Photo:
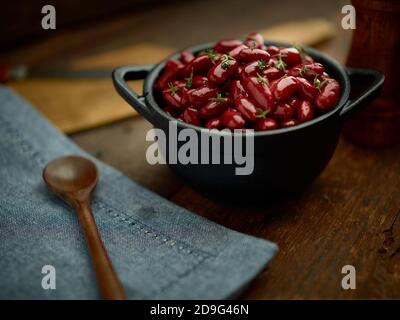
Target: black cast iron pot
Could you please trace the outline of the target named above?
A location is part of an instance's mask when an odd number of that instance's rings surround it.
[[[249,175],[237,175],[235,170],[237,166],[233,164],[169,164],[176,173],[193,186],[213,195],[226,196],[233,199],[237,196],[244,198],[252,198],[261,194],[263,198],[278,195],[285,195],[305,189],[324,169],[332,157],[338,142],[342,123],[344,119],[364,106],[375,98],[383,85],[384,77],[381,73],[371,70],[363,69],[345,68],[333,59],[312,48],[305,48],[306,52],[325,66],[327,72],[334,78],[338,80],[341,86],[341,97],[336,108],[310,121],[294,127],[254,133],[254,171]],[[166,60],[156,65],[130,66],[120,67],[114,70],[112,76],[115,87],[119,94],[155,127],[163,130],[168,135],[169,122],[176,120],[161,110],[162,100],[154,88],[154,84],[164,67]],[[144,96],[139,96],[131,90],[126,81],[144,79]],[[364,84],[364,90],[355,98],[350,100],[351,84]],[[187,128],[195,129],[199,137],[201,130],[209,132],[205,129],[178,121],[177,126],[178,131]],[[208,43],[186,49],[194,53],[213,47],[214,43]],[[289,44],[265,41],[265,45],[290,46]],[[223,156],[223,147],[219,148],[210,148],[209,153],[218,152]],[[225,132],[213,132],[208,134],[224,136]],[[184,142],[173,140],[178,149]],[[179,55],[177,52],[172,58],[178,59]],[[166,158],[170,156],[167,151]]]

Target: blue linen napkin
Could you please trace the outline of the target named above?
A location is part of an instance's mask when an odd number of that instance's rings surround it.
[[[218,225],[177,206],[133,182],[116,170],[95,159],[83,151],[51,125],[25,101],[7,88],[0,86],[0,299],[100,299],[95,276],[87,250],[84,236],[73,210],[48,191],[42,180],[42,169],[48,161],[65,154],[80,154],[95,160],[100,172],[100,179],[93,201],[93,212],[103,240],[128,297],[132,299],[222,299],[235,297],[265,266],[277,250],[277,246],[270,242],[239,233]],[[43,290],[41,283],[44,276],[41,271],[44,265],[53,265],[56,271],[56,290]]]

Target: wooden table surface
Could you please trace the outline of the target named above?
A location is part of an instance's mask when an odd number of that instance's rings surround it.
[[[72,135],[72,139],[83,148],[105,162],[117,168],[137,182],[193,212],[232,229],[276,242],[281,247],[277,255],[266,269],[256,278],[242,297],[252,299],[301,298],[400,298],[400,147],[373,150],[359,148],[342,139],[332,160],[320,177],[302,194],[284,202],[275,203],[265,199],[264,203],[244,206],[236,206],[210,199],[192,189],[179,179],[164,165],[151,166],[145,160],[145,150],[149,144],[145,140],[145,134],[151,127],[143,118],[137,117]],[[205,1],[181,2],[159,8],[150,8],[96,25],[89,24],[77,30],[66,30],[61,34],[0,55],[4,61],[15,62],[21,61],[39,64],[44,60],[55,63],[65,63],[85,54],[111,50],[145,40],[170,47],[184,47],[192,44],[222,37],[230,37],[266,27],[285,20],[322,16],[338,23],[342,1],[317,1],[268,3],[256,0],[251,2],[236,2],[231,6],[232,1],[211,2]],[[319,47],[343,62],[352,33],[342,31],[334,40]],[[343,290],[341,286],[342,275],[341,270],[344,265],[353,265],[357,272],[357,290]],[[90,37],[92,46],[83,45]],[[224,12],[222,18],[217,12]],[[270,12],[280,12],[276,16]],[[189,29],[191,37],[186,36]]]

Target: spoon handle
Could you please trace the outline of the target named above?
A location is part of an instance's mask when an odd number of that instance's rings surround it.
[[[93,216],[90,204],[88,201],[81,201],[76,207],[79,219],[84,231],[96,274],[101,293],[103,299],[110,300],[122,300],[126,299],[124,290],[116,274],[111,261],[104,246],[97,228],[95,220]]]

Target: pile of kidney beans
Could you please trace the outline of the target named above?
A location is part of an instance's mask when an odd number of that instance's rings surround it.
[[[165,103],[164,111],[179,120],[201,127],[220,129],[227,128],[231,129],[250,128],[259,131],[290,127],[307,121],[335,107],[340,95],[340,84],[324,71],[324,66],[315,61],[300,48],[288,47],[265,46],[263,36],[257,33],[251,33],[245,41],[235,40],[221,40],[213,48],[201,52],[196,56],[187,51],[181,51],[179,60],[168,60],[163,72],[157,81],[155,87],[160,92]]]

